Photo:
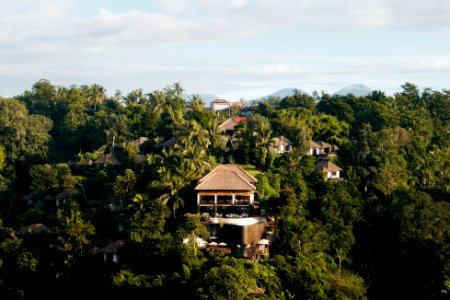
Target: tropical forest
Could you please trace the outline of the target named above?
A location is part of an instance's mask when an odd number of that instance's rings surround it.
[[[373,91],[366,96],[334,95],[323,92],[305,93],[297,89],[290,96],[240,102],[223,110],[214,110],[197,94],[186,100],[182,84],[177,82],[149,93],[139,88],[124,95],[119,89],[110,94],[99,84],[60,86],[42,78],[20,95],[0,99],[0,299],[362,299],[450,299],[450,90],[419,89],[414,83],[405,82],[396,94],[387,95],[382,91]],[[198,212],[196,185],[218,165],[237,165],[256,178],[255,195],[259,215],[267,218],[273,226],[268,255],[257,261],[225,251],[208,251],[197,244],[196,239],[208,240],[212,234],[203,215]],[[341,171],[338,179],[329,178],[317,170],[318,156],[307,154],[312,140],[336,146],[336,154],[325,158]],[[291,142],[289,151],[272,151],[270,145],[279,142],[280,135]],[[238,120],[232,133],[219,129],[229,119]]]

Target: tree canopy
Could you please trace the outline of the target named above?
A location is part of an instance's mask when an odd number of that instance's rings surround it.
[[[63,87],[41,79],[21,95],[0,99],[0,295],[1,299],[76,298],[84,296],[121,298],[248,299],[258,296],[264,299],[445,299],[450,292],[450,90],[421,90],[412,83],[404,83],[401,92],[390,95],[378,90],[365,97],[330,95],[324,92],[310,95],[298,91],[292,96],[244,103],[247,114],[242,116],[239,109],[214,113],[198,95],[187,102],[183,99],[183,87],[179,82],[148,93],[139,88],[123,95],[118,89],[112,96],[99,84]],[[269,256],[257,262],[219,252],[201,251],[194,240],[208,237],[208,226],[196,212],[196,183],[218,164],[234,163],[250,170],[258,180],[256,198],[259,208],[274,224]],[[312,141],[337,146],[337,154],[325,158],[342,169],[340,180],[327,180],[315,167],[324,158],[306,154]],[[279,154],[268,146],[281,136],[291,141],[292,151]],[[219,125],[230,117],[240,117],[233,131],[222,132]]]

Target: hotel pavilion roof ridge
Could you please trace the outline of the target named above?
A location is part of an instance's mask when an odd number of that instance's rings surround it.
[[[207,180],[211,177],[218,173],[234,173],[252,185],[258,181],[258,180],[241,167],[240,165],[236,164],[221,164],[216,166],[213,170],[199,180],[199,184]],[[224,175],[228,175],[226,174],[221,174]],[[227,174],[230,175],[232,174]]]

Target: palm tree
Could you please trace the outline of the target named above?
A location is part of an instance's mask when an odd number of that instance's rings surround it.
[[[145,100],[145,97],[142,89],[137,89],[132,91],[124,98],[127,106],[137,105],[137,104],[141,103],[144,98]]]
[[[179,192],[186,184],[182,177],[172,171],[171,167],[162,165],[158,170],[159,179],[151,182],[149,187],[166,191],[157,198],[166,205],[171,206],[174,219],[176,216],[176,209],[179,207],[184,205],[184,200],[180,196]]]
[[[184,117],[184,113],[182,109],[178,108],[173,108],[169,106],[167,108],[167,112],[172,122],[172,134],[175,135],[175,133],[184,128],[185,128],[186,122],[185,118]]]
[[[90,89],[90,97],[91,101],[94,106],[94,111],[98,110],[97,109],[97,105],[102,105],[104,101],[106,98],[106,91],[102,86],[95,84],[93,84]]]
[[[157,116],[160,116],[164,109],[164,107],[166,103],[164,92],[157,90],[156,90],[152,93],[148,94],[149,98],[149,102],[151,109],[152,113]]]
[[[208,131],[202,127],[199,123],[194,120],[190,120],[189,127],[189,133],[188,137],[190,141],[192,141],[194,147],[199,147],[205,149],[207,149],[211,142],[210,140]]]
[[[173,86],[173,90],[175,97],[180,98],[182,95],[184,91],[183,87],[182,86],[179,82],[175,82]]]
[[[222,136],[218,128],[219,124],[217,120],[213,120],[211,126],[207,129],[210,142],[210,149],[213,151],[224,148],[223,147]],[[230,141],[232,141],[232,137],[230,137]]]

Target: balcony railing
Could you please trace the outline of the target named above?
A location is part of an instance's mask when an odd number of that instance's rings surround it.
[[[214,199],[200,199],[200,204],[213,204],[215,203]]]
[[[237,205],[248,205],[250,204],[250,200],[248,199],[246,199],[238,200],[236,198],[235,203]]]
[[[232,203],[232,199],[218,199],[217,202],[217,204],[226,204],[231,205]]]

